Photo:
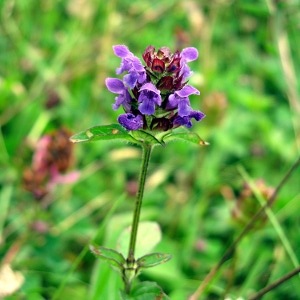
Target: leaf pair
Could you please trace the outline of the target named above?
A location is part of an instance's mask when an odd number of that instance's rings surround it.
[[[107,261],[110,265],[118,269],[123,273],[128,267],[132,268],[132,265],[128,265],[126,260],[123,255],[115,250],[100,246],[91,245],[90,248],[91,252],[100,259]],[[158,253],[151,253],[141,257],[135,261],[136,269],[136,274],[143,269],[149,268],[166,262],[170,260],[172,256],[168,254]]]
[[[81,132],[74,135],[70,138],[71,142],[76,143],[85,142],[89,142],[101,140],[119,140],[136,144],[142,145],[143,143],[147,143],[153,145],[164,145],[168,142],[178,140],[194,143],[200,145],[207,145],[207,143],[200,138],[196,133],[192,132],[177,132],[174,130],[169,132],[165,132],[154,135],[150,133],[143,130],[132,131],[128,132],[122,126],[118,124],[113,124],[109,125],[96,126]]]

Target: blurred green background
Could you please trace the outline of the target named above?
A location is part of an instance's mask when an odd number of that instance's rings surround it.
[[[75,133],[95,125],[115,123],[121,109],[116,112],[111,107],[115,96],[107,91],[104,82],[106,77],[114,77],[121,60],[113,55],[112,45],[126,44],[133,53],[141,58],[144,49],[150,44],[156,47],[167,46],[174,50],[192,46],[199,50],[199,59],[190,65],[194,73],[189,82],[202,92],[200,96],[191,97],[192,107],[203,112],[208,116],[191,128],[211,145],[203,148],[179,142],[156,148],[152,155],[141,220],[158,222],[162,231],[162,240],[154,250],[173,254],[173,259],[166,264],[143,273],[139,279],[157,281],[172,300],[187,299],[196,289],[246,223],[260,206],[260,202],[245,186],[245,176],[254,181],[260,180],[259,188],[263,195],[276,186],[299,155],[300,139],[300,111],[298,78],[300,74],[300,3],[296,0],[277,1],[225,0],[198,1],[92,0],[45,0],[41,1],[1,0],[0,55],[0,258],[2,263],[0,274],[0,298],[15,299],[118,299],[118,289],[123,286],[118,275],[104,263],[97,261],[86,247],[92,239],[104,246],[116,248],[120,231],[130,224],[134,202],[134,193],[140,165],[140,149],[128,144],[105,142],[74,145],[74,160],[68,171],[80,171],[80,179],[70,184],[57,185],[45,199],[36,199],[24,187],[24,171],[30,167],[37,142],[43,135],[63,127]],[[300,208],[300,172],[298,169],[286,184],[272,208],[273,223],[266,217],[245,238],[225,265],[202,299],[217,299],[247,297],[296,267],[300,258],[299,212]],[[267,295],[263,299],[300,299],[299,275]]]

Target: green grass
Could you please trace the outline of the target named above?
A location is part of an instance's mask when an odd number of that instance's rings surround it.
[[[139,279],[156,281],[173,300],[187,299],[198,287],[248,221],[260,207],[261,197],[253,196],[238,205],[245,178],[263,179],[267,186],[276,187],[299,155],[300,143],[299,77],[300,71],[299,1],[143,1],[51,0],[39,1],[1,0],[0,5],[0,231],[0,259],[22,274],[25,282],[16,292],[4,299],[118,299],[118,291],[122,284],[116,273],[85,250],[87,246],[94,238],[98,244],[109,247],[116,247],[120,231],[130,224],[135,198],[128,193],[129,185],[137,181],[140,167],[140,151],[136,146],[114,142],[99,142],[75,145],[73,170],[79,170],[82,176],[78,182],[59,186],[52,192],[47,208],[25,191],[22,183],[23,171],[31,165],[34,146],[41,136],[63,126],[75,133],[95,125],[115,123],[119,113],[110,109],[115,97],[105,89],[104,81],[106,77],[114,77],[120,60],[113,54],[112,45],[125,44],[140,58],[147,45],[168,46],[173,49],[194,46],[199,50],[199,59],[191,64],[194,75],[189,82],[202,92],[200,97],[191,97],[192,107],[206,113],[207,117],[191,129],[211,144],[201,148],[181,142],[171,143],[164,147],[156,147],[152,155],[141,220],[158,222],[162,231],[162,240],[154,250],[173,254],[173,259],[164,265],[143,272]],[[297,169],[282,189],[264,221],[259,223],[239,244],[230,260],[226,262],[201,299],[224,299],[227,294],[233,299],[247,297],[292,270],[300,257],[299,217],[300,173]],[[266,295],[263,299],[298,299],[300,292],[299,276],[295,276]],[[60,105],[50,110],[45,108],[45,103],[55,94],[60,100]],[[42,220],[48,229],[43,233],[33,230],[32,223]],[[239,207],[245,218],[239,219],[232,215],[233,209]],[[247,176],[240,175],[241,165]]]

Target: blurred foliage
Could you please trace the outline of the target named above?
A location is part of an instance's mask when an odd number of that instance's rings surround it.
[[[142,273],[141,280],[156,281],[173,300],[185,299],[194,292],[211,268],[216,264],[229,244],[244,226],[232,212],[237,208],[246,210],[245,216],[260,206],[255,197],[248,198],[243,205],[237,204],[243,197],[244,181],[237,168],[242,165],[254,181],[262,179],[266,186],[275,188],[299,154],[300,138],[299,84],[297,79],[300,75],[300,13],[298,0],[235,1],[229,0],[196,1],[94,0],[46,0],[42,1],[2,0],[0,4],[1,19],[0,30],[0,253],[2,265],[10,265],[13,270],[10,289],[18,291],[4,299],[118,299],[122,283],[115,273],[104,263],[97,261],[86,247],[92,240],[103,246],[114,248],[123,229],[130,224],[140,162],[140,149],[135,146],[113,142],[98,142],[74,146],[75,156],[71,170],[80,170],[80,179],[73,183],[56,185],[42,202],[24,189],[22,181],[24,170],[31,166],[33,154],[38,141],[43,135],[65,126],[74,133],[96,125],[115,123],[118,113],[110,109],[115,97],[104,88],[105,77],[113,76],[120,60],[113,55],[112,44],[126,44],[139,58],[147,45],[168,46],[173,49],[193,46],[199,49],[200,57],[191,66],[195,73],[189,82],[201,91],[201,97],[191,97],[193,107],[206,113],[207,117],[191,129],[211,144],[204,148],[178,142],[155,148],[152,157],[142,213],[142,220],[159,222],[164,237],[154,251],[173,254],[173,258],[170,262]],[[267,220],[245,238],[211,285],[204,299],[244,298],[296,267],[271,223]],[[298,169],[281,192],[272,209],[296,257],[300,259],[299,217],[300,201],[299,187],[300,171]],[[264,299],[299,299],[300,290],[299,277],[296,276],[264,297]],[[1,266],[0,282],[5,275]]]

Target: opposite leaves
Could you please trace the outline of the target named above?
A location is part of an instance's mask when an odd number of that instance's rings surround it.
[[[197,133],[187,131],[183,132],[177,132],[174,130],[167,132],[163,134],[161,132],[157,133],[155,131],[151,132],[146,131],[142,130],[128,131],[124,129],[121,125],[117,124],[108,125],[96,126],[83,131],[76,134],[71,137],[70,141],[74,143],[88,142],[108,140],[119,140],[124,142],[128,142],[139,145],[148,144],[153,146],[158,145],[164,146],[166,142],[167,143],[173,141],[181,141],[190,142],[202,146],[208,145],[208,143],[201,139]]]

